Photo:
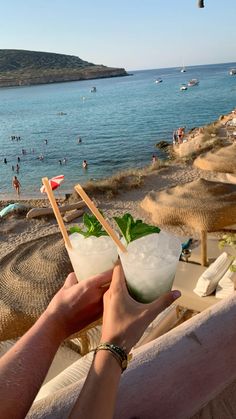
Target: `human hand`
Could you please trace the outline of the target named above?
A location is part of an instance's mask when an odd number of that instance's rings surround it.
[[[53,320],[56,328],[62,340],[74,333],[82,329],[102,315],[103,303],[103,296],[110,284],[112,276],[112,270],[106,272],[78,282],[74,273],[69,274],[62,288],[57,293],[51,301],[45,313],[46,316],[50,316]]]
[[[153,302],[148,304],[143,304],[136,301],[129,295],[126,285],[122,267],[120,264],[115,266],[113,273],[112,281],[110,287],[104,296],[104,307],[102,333],[101,342],[113,343],[123,348],[127,354],[138,341],[147,327],[154,319],[157,315],[171,304],[181,295],[179,291],[172,291],[165,294]]]

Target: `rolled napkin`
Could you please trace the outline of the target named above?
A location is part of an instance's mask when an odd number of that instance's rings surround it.
[[[202,297],[207,296],[213,293],[216,288],[218,283],[228,269],[232,262],[231,258],[225,251],[205,270],[198,280],[196,287],[193,291],[198,295]]]
[[[219,282],[216,289],[216,298],[221,298],[219,299],[225,298],[231,295],[235,292],[236,282],[236,272],[232,271],[230,267]]]

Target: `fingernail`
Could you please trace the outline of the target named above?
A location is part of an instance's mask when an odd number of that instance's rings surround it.
[[[173,290],[175,291],[172,291],[172,295],[174,300],[179,298],[181,296],[181,292],[177,290]]]

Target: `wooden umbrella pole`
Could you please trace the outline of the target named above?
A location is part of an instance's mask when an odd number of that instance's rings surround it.
[[[205,231],[201,231],[201,265],[203,266],[207,266],[207,232]]]
[[[51,188],[47,177],[43,177],[45,178],[42,178],[43,186],[44,184],[45,188],[48,198],[50,202],[60,229],[62,235],[65,243],[67,247],[71,249],[72,248],[70,240],[65,226],[61,215],[57,204],[52,190]]]
[[[105,230],[119,248],[123,253],[127,252],[126,248],[122,243],[117,236],[115,232],[96,207],[92,201],[88,196],[80,184],[75,185],[75,189],[84,201],[88,207],[100,223],[101,223]]]

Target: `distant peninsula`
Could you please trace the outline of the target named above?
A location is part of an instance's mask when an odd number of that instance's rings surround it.
[[[0,49],[0,87],[22,86],[53,83],[73,81],[123,76],[128,75],[124,68],[113,68],[102,65],[98,65],[85,61],[80,58],[75,56],[53,53],[24,50],[4,49]]]

